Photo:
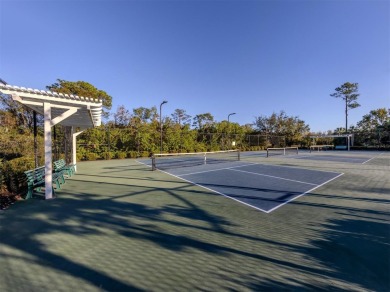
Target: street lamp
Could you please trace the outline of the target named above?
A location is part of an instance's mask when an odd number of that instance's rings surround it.
[[[162,152],[162,147],[163,133],[162,118],[162,113],[161,115],[162,109],[162,105],[167,103],[168,102],[164,100],[160,105],[160,155]]]
[[[237,113],[230,113],[228,116],[228,122],[229,124],[229,120],[231,115],[235,115]]]
[[[237,113],[230,113],[228,116],[228,125],[227,123],[228,131],[228,143],[230,143],[230,117],[231,115],[235,115]],[[229,147],[230,149],[230,146]]]

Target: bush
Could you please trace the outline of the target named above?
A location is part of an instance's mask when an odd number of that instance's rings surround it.
[[[35,168],[34,158],[20,157],[3,163],[2,168],[3,178],[6,186],[9,191],[13,193],[20,194],[25,193],[27,189],[27,185],[26,178],[24,172]]]
[[[202,144],[198,144],[194,150],[196,151],[194,152],[206,152],[207,150],[206,146]]]
[[[131,152],[127,152],[127,158],[135,158],[139,157],[139,156],[138,152],[134,151],[129,151]]]
[[[77,161],[86,160],[87,160],[86,156],[87,152],[85,148],[79,147],[77,148],[76,157]]]
[[[92,161],[97,160],[99,156],[95,153],[91,152],[89,152],[85,154],[85,159],[88,161]]]
[[[126,158],[126,153],[124,152],[117,152],[115,155],[116,158],[118,159],[122,159]]]
[[[110,160],[113,156],[114,155],[110,152],[103,152],[102,154],[102,158],[106,160]]]
[[[79,161],[84,160],[84,154],[82,153],[77,153],[76,156],[77,162],[81,162]]]

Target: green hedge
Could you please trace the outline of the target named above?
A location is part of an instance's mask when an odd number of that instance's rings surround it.
[[[115,158],[120,159],[122,159],[126,158],[126,152],[116,152],[115,154]]]
[[[102,158],[106,160],[108,160],[113,159],[111,158],[115,155],[113,153],[109,152],[103,152],[102,154]]]
[[[2,168],[3,177],[6,186],[9,191],[16,194],[24,194],[27,189],[26,177],[24,173],[25,171],[30,170],[35,168],[35,163],[33,158],[21,157],[3,163]]]
[[[87,152],[86,154],[85,152],[85,160],[89,161],[93,161],[98,159],[100,157],[95,153],[91,152]]]
[[[139,155],[137,151],[129,151],[131,152],[127,152],[127,158],[138,158],[139,156]]]

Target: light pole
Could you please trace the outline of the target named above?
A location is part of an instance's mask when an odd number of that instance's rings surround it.
[[[237,113],[230,113],[228,116],[228,125],[227,123],[228,131],[228,143],[230,144],[230,117],[231,115],[235,115]],[[228,150],[230,147],[230,145],[227,147],[229,147]]]
[[[163,133],[162,118],[162,105],[167,103],[168,102],[164,100],[160,105],[160,155],[162,152],[162,147]]]
[[[228,126],[229,124],[230,116],[233,115],[237,114],[235,113],[230,113],[228,116]]]

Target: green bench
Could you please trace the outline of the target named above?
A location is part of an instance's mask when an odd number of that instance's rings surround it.
[[[71,177],[75,172],[75,166],[73,165],[67,165],[64,159],[62,159],[55,161],[53,164],[55,173],[60,173],[65,174],[69,177]]]
[[[40,192],[41,188],[45,186],[45,166],[37,168],[27,171],[24,172],[27,178],[28,191],[26,197],[26,199],[31,199],[35,188],[36,189]],[[53,187],[52,185],[53,196],[55,193],[54,188],[54,184],[56,185],[57,189],[61,189],[61,184],[65,183],[65,181],[64,176],[60,173],[53,173],[52,177]]]

